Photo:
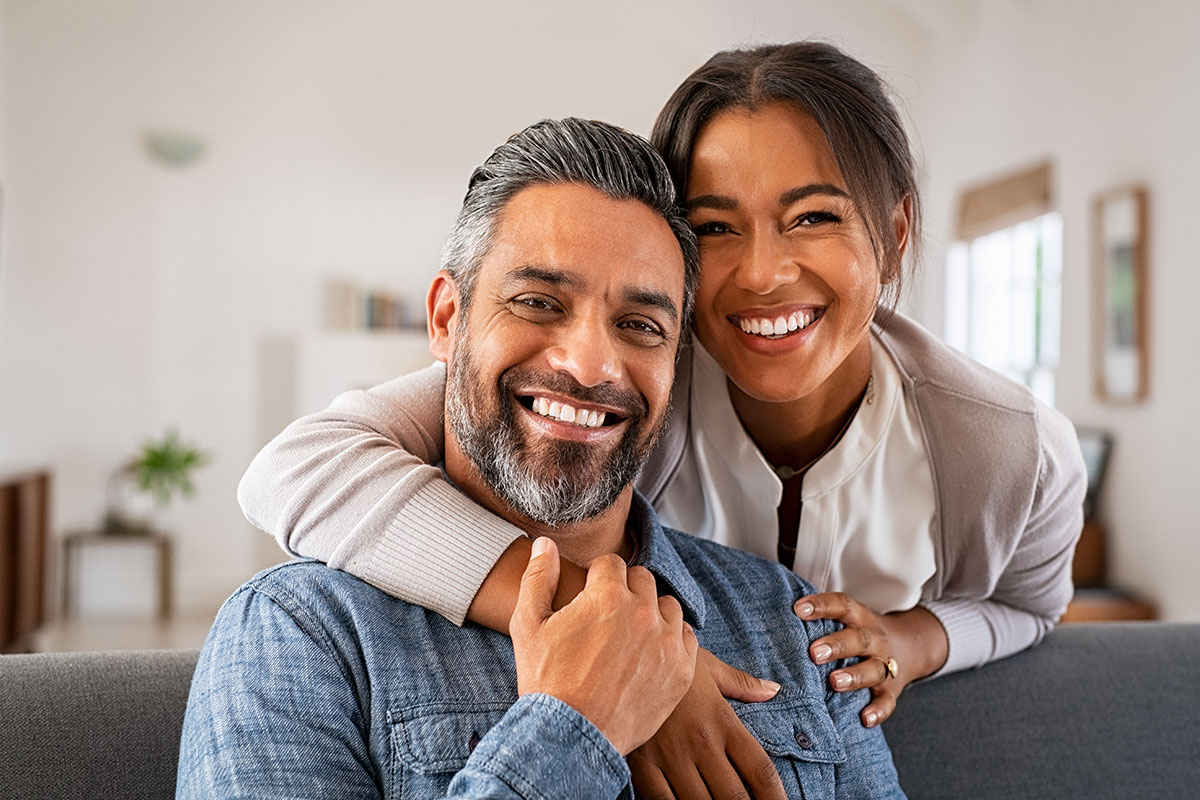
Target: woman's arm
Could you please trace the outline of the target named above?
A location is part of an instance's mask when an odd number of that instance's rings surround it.
[[[974,667],[1011,655],[1039,642],[1056,624],[1073,596],[1071,569],[1075,545],[1083,526],[1082,504],[1087,484],[1086,470],[1074,428],[1066,418],[1049,408],[1038,407],[1039,461],[1035,494],[1024,528],[1006,562],[994,571],[999,574],[989,595],[978,598],[936,599],[923,603],[945,627],[950,643],[948,659],[935,676]]]
[[[276,537],[289,553],[318,559],[352,574],[393,595],[435,611],[460,625],[484,580],[505,549],[524,536],[522,531],[479,507],[447,483],[435,463],[442,458],[445,367],[439,364],[367,390],[348,392],[338,397],[328,409],[293,422],[255,457],[238,487],[238,499],[248,520]],[[522,568],[529,555],[527,545],[513,556]],[[510,615],[516,591],[514,582],[507,607],[500,612]]]
[[[909,682],[978,666],[1015,653],[1039,642],[1063,614],[1072,596],[1071,567],[1075,544],[1082,526],[1082,503],[1086,485],[1086,472],[1072,425],[1062,416],[1044,407],[1039,417],[1040,460],[1034,501],[1016,547],[1001,568],[990,595],[981,576],[979,580],[981,597],[930,600],[911,610],[878,616],[846,595],[827,593],[799,599],[795,612],[805,620],[826,617],[841,620],[847,627],[841,632],[813,643],[810,653],[818,664],[837,658],[862,657],[863,662],[831,674],[831,687],[840,692],[870,687],[874,698],[861,714],[866,725],[879,724],[891,714],[900,693]],[[887,673],[886,659],[895,658],[896,676]]]

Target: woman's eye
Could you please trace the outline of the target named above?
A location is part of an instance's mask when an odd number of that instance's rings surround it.
[[[841,218],[837,215],[831,212],[823,211],[812,211],[799,215],[794,222],[792,227],[809,227],[827,223],[836,223],[841,222]]]
[[[730,233],[732,229],[727,224],[720,222],[713,221],[709,222],[701,223],[692,226],[694,233],[698,236],[712,236]]]

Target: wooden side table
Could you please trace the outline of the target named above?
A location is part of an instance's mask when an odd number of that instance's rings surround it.
[[[170,618],[172,611],[172,543],[169,537],[159,532],[137,533],[108,533],[97,531],[72,531],[63,536],[63,577],[62,608],[64,618],[70,618],[77,610],[77,594],[76,579],[80,571],[80,550],[88,545],[110,546],[115,544],[124,545],[145,545],[155,549],[157,556],[157,605],[159,618],[165,620]]]

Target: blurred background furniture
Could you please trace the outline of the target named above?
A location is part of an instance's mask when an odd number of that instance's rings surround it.
[[[1100,799],[1192,797],[1200,778],[1200,683],[1195,680],[1195,665],[1200,662],[1200,624],[1110,623],[1068,626],[1054,630],[1040,646],[989,666],[909,687],[885,728],[903,788],[913,800],[1045,797]],[[179,737],[197,650],[0,656],[0,790],[0,798],[173,798]]]
[[[0,468],[0,653],[22,652],[28,650],[34,633],[45,620],[45,594],[46,554],[50,476],[46,470],[38,468]]]
[[[1075,587],[1075,595],[1061,622],[1080,622],[1157,619],[1158,613],[1154,605],[1110,583],[1108,564],[1107,532],[1097,513],[1114,439],[1109,432],[1096,428],[1078,427],[1077,432],[1088,475],[1088,485],[1084,503],[1084,525],[1074,554],[1072,576]]]
[[[115,546],[146,546],[152,549],[156,556],[156,606],[159,620],[170,619],[172,608],[172,543],[169,536],[155,531],[138,532],[72,531],[63,536],[63,563],[62,608],[64,619],[78,613],[78,586],[81,576],[81,551],[90,546],[108,547]]]

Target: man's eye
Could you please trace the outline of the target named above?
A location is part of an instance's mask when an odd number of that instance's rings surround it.
[[[733,232],[731,228],[723,222],[712,221],[697,224],[692,226],[694,233],[699,237],[720,235]]]
[[[558,310],[557,304],[551,300],[547,298],[539,296],[522,296],[512,299],[511,304],[517,309],[526,311],[541,312],[554,312]]]
[[[642,337],[664,338],[663,328],[649,320],[639,318],[623,320],[620,324],[621,328]]]

